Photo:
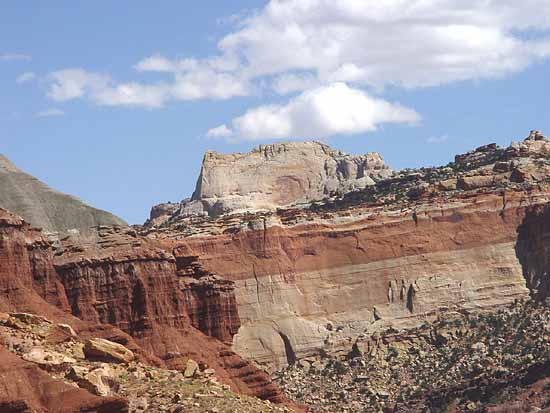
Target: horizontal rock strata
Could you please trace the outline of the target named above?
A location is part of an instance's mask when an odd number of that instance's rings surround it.
[[[526,281],[524,263],[518,256],[518,233],[534,205],[545,205],[550,200],[550,141],[534,131],[528,138],[507,148],[487,145],[458,157],[446,167],[404,171],[363,190],[349,193],[337,200],[300,209],[288,209],[270,213],[232,214],[214,219],[191,218],[171,221],[163,228],[145,231],[148,237],[170,243],[176,256],[196,256],[205,269],[235,283],[235,292],[241,327],[233,339],[233,348],[239,353],[271,368],[293,363],[296,359],[324,351],[335,352],[348,351],[356,337],[390,327],[397,328],[410,327],[435,318],[446,312],[492,309],[529,296],[529,285]]]
[[[209,151],[205,154],[194,194],[190,200],[182,202],[179,209],[174,210],[174,204],[162,204],[153,208],[148,225],[161,225],[164,221],[182,216],[206,214],[216,216],[224,213],[263,210],[270,210],[299,203],[306,203],[364,188],[392,175],[392,170],[384,164],[381,156],[377,153],[370,153],[360,156],[347,155],[318,142],[291,142],[266,145],[261,145],[249,153],[223,154]]]

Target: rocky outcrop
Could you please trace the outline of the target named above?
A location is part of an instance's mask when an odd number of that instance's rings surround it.
[[[52,245],[40,232],[32,228],[20,218],[0,209],[0,311],[39,314],[67,326],[58,328],[52,340],[62,340],[71,333],[71,326],[84,338],[102,338],[123,345],[133,352],[138,358],[154,364],[182,368],[190,357],[213,369],[217,377],[238,391],[278,402],[286,401],[267,375],[229,349],[226,345],[194,328],[187,313],[186,295],[181,286],[175,256],[163,249],[156,247],[127,227],[98,227],[98,240],[85,240],[80,237],[65,238],[54,256]],[[46,366],[49,356],[38,351],[27,356],[35,360],[44,359]],[[223,326],[224,322],[215,322],[215,314],[210,314],[210,325]],[[23,321],[32,316],[21,315]],[[121,330],[134,336],[135,341]]]
[[[454,162],[444,167],[402,171],[362,190],[304,208],[290,208],[264,213],[234,214],[213,219],[172,219],[162,228],[144,231],[149,238],[169,243],[176,256],[195,256],[206,270],[234,282],[240,327],[233,339],[233,350],[270,368],[283,366],[319,352],[348,352],[357,336],[389,328],[408,328],[451,312],[491,310],[529,296],[531,284],[526,282],[523,262],[517,254],[518,229],[533,206],[550,202],[550,141],[535,131],[528,138],[507,148],[491,144],[456,157]]]
[[[193,325],[207,335],[217,338],[223,342],[231,344],[233,337],[237,332],[240,326],[240,322],[235,294],[235,283],[224,279],[215,274],[205,270],[198,261],[197,257],[181,255],[176,252],[176,264],[180,281],[180,286],[184,292],[187,311]]]
[[[256,398],[233,393],[227,384],[220,383],[214,370],[189,359],[185,371],[168,370],[163,366],[153,366],[136,359],[121,364],[110,358],[98,360],[96,351],[91,354],[84,350],[89,342],[76,334],[62,341],[52,342],[46,333],[61,326],[39,315],[14,313],[8,314],[0,313],[0,413],[68,413],[81,412],[100,413],[177,412],[200,413],[208,411],[250,413],[290,412],[289,407],[267,403]],[[100,338],[93,338],[95,348],[106,354],[116,347],[116,354],[126,354],[130,351],[119,344],[101,342]]]
[[[218,377],[237,391],[253,395],[276,402],[283,402],[284,398],[266,373],[259,370],[251,363],[246,361],[217,339],[230,342],[239,325],[232,283],[205,272],[190,259],[176,258],[167,246],[138,236],[135,231],[119,227],[99,229],[99,241],[86,244],[79,240],[65,239],[55,259],[55,267],[65,289],[72,313],[85,321],[113,325],[134,337],[141,347],[161,358],[168,366],[178,369],[185,368],[187,360],[191,358],[215,370]]]
[[[390,330],[378,335],[362,337],[357,350],[343,358],[325,357],[314,357],[302,360],[295,365],[276,373],[277,380],[292,398],[310,406],[316,412],[342,412],[379,411],[407,413],[431,411],[442,412],[533,412],[548,408],[550,404],[550,340],[550,307],[531,302],[525,303],[518,302],[494,312],[475,314],[465,312],[406,331]]]
[[[50,242],[41,232],[31,227],[20,218],[0,208],[0,311],[11,311],[16,310],[45,314],[50,312],[49,303],[63,310],[68,309],[68,305],[63,286],[59,281],[52,264],[53,260],[53,251]]]
[[[8,210],[22,217],[33,226],[43,229],[51,238],[59,238],[69,234],[87,236],[95,234],[95,228],[99,225],[127,225],[123,220],[107,212],[91,207],[74,197],[55,191],[34,177],[20,170],[4,156],[0,154],[0,207]]]
[[[0,346],[0,413],[28,413],[33,412],[70,413],[81,411],[93,413],[123,413],[128,412],[128,402],[121,398],[106,398],[95,396],[85,390],[73,387],[60,380],[54,379],[33,363],[24,361]]]
[[[266,145],[261,145],[249,153],[221,154],[214,152],[207,152],[204,157],[200,175],[191,200],[182,202],[179,209],[172,213],[172,217],[206,214],[215,216],[230,212],[270,210],[299,203],[306,203],[364,188],[392,175],[392,170],[384,164],[381,156],[377,153],[370,153],[360,156],[347,155],[319,142],[291,142]],[[149,225],[158,224],[160,211],[166,211],[165,204],[153,208]]]

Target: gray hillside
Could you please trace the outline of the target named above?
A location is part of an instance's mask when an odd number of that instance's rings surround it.
[[[84,237],[95,233],[93,227],[100,225],[127,225],[123,220],[109,213],[87,205],[75,197],[55,191],[34,177],[20,170],[4,156],[0,154],[0,206],[22,217],[34,226],[41,228],[52,235],[58,232],[60,236],[77,229]]]

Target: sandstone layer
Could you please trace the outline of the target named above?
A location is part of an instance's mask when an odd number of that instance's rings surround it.
[[[179,209],[173,210],[173,204],[165,204],[154,207],[152,211],[150,225],[162,223],[158,216],[162,215],[166,219],[205,213],[212,216],[245,211],[270,210],[299,203],[306,203],[364,188],[392,175],[391,169],[385,165],[381,156],[374,152],[359,156],[347,155],[319,142],[291,142],[266,145],[261,145],[249,153],[223,154],[208,151],[204,157],[200,175],[191,200],[183,201]]]
[[[352,192],[339,199],[305,208],[253,214],[234,214],[213,219],[190,218],[171,221],[163,228],[146,231],[147,236],[173,245],[175,256],[195,256],[205,269],[235,283],[235,291],[240,327],[233,339],[233,347],[239,354],[272,368],[281,367],[304,357],[321,352],[348,352],[358,338],[389,327],[400,328],[411,327],[446,313],[494,309],[530,295],[530,284],[526,283],[524,262],[518,255],[518,232],[535,206],[546,204],[550,199],[550,141],[534,131],[526,140],[506,148],[488,145],[458,157],[446,167],[404,171],[363,190]]]
[[[20,170],[4,156],[0,154],[0,207],[8,210],[22,217],[33,226],[41,228],[49,235],[55,238],[61,237],[69,233],[87,236],[95,233],[94,227],[101,225],[127,225],[123,220],[109,213],[87,205],[75,197],[61,193],[52,189],[34,177]]]
[[[203,271],[191,260],[179,263],[171,253],[159,248],[126,227],[100,227],[99,240],[84,240],[80,237],[65,238],[61,247],[54,251],[52,244],[45,236],[18,217],[0,209],[0,312],[22,311],[41,315],[73,327],[84,338],[104,338],[127,347],[140,361],[182,369],[190,357],[212,370],[217,377],[238,391],[278,402],[286,401],[267,375],[239,356],[221,341],[202,332],[198,328],[227,342],[231,341],[232,335],[238,328],[238,322],[234,317],[236,303],[231,298],[233,283],[220,281],[216,282],[215,275]],[[200,286],[190,286],[189,276],[198,282]],[[203,275],[213,281],[210,287],[205,279],[200,280]],[[226,318],[219,310],[225,308],[229,312]]]

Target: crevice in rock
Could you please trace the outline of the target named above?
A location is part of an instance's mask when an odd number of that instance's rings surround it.
[[[278,333],[283,341],[285,348],[285,353],[288,365],[293,365],[295,364],[297,360],[296,355],[289,339],[288,336],[281,332]]]
[[[407,299],[406,306],[410,313],[413,313],[414,311],[414,301],[415,291],[412,283],[409,287],[407,294]]]

